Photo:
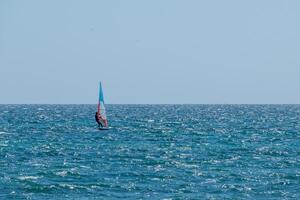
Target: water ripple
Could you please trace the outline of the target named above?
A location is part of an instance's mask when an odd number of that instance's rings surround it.
[[[167,199],[300,199],[300,106],[296,105],[133,105],[107,105],[111,129],[102,132],[97,129],[93,120],[95,105],[0,105],[0,199]],[[22,117],[18,116],[21,111]]]

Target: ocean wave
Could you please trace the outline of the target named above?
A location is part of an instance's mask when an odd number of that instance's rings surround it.
[[[94,121],[95,105],[25,105],[12,106],[0,105],[1,121],[0,144],[0,186],[3,199],[89,199],[98,198],[109,199],[232,199],[238,197],[245,199],[300,199],[298,190],[300,173],[299,169],[300,115],[300,106],[284,106],[210,105],[108,105],[107,112],[111,129],[107,131],[99,131]],[[22,119],[16,121],[16,112],[22,109]]]
[[[18,179],[23,181],[24,180],[36,180],[40,178],[39,176],[19,176]]]

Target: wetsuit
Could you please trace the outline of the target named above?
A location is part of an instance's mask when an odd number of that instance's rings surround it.
[[[101,122],[100,121],[99,116],[97,111],[95,114],[95,119],[98,124],[102,127],[103,126]]]

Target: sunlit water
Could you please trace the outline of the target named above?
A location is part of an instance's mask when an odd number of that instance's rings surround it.
[[[111,128],[107,131],[98,131],[94,119],[95,105],[0,105],[0,199],[300,199],[300,106],[296,105],[107,105],[107,111]]]

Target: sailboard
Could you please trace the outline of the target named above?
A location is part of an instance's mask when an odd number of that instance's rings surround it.
[[[102,87],[101,81],[99,84],[99,95],[97,109],[99,123],[97,120],[99,127],[99,129],[102,130],[107,130],[109,129],[108,125],[108,121],[107,119],[105,107],[104,98]]]

